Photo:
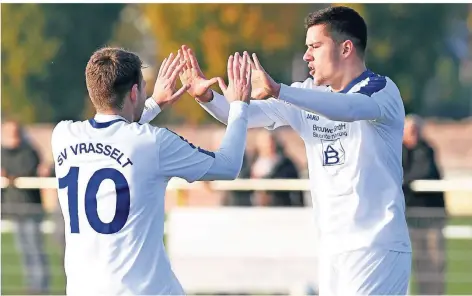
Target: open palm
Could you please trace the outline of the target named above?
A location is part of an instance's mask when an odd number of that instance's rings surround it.
[[[252,89],[251,94],[251,98],[259,100],[267,99],[271,97],[273,92],[273,87],[277,84],[264,69],[260,63],[258,59],[256,54],[252,54],[252,61],[247,52],[244,52],[243,56],[247,56],[247,60],[250,62],[252,71],[251,83]],[[241,63],[243,58],[240,58]]]
[[[181,82],[185,85],[185,84],[190,85],[189,89],[186,91],[193,97],[199,97],[203,95],[213,83],[212,83],[204,77],[202,73],[198,73],[198,71],[192,68],[186,68],[181,72],[180,77]]]
[[[270,95],[270,87],[272,78],[266,73],[262,70],[256,69],[252,69],[252,73],[251,82],[252,88],[251,97],[255,99],[265,99],[269,97]]]
[[[217,78],[207,79],[204,75],[200,68],[196,58],[194,54],[191,49],[184,45],[178,52],[183,52],[181,56],[186,65],[180,74],[180,79],[183,85],[189,85],[189,89],[187,91],[192,97],[196,98],[204,96],[208,92],[210,87],[217,82]]]
[[[168,58],[164,59],[164,60],[160,67],[157,77],[152,96],[161,109],[171,105],[181,97],[190,86],[185,84],[178,90],[176,90],[176,83],[178,74],[182,71],[185,65],[180,60],[179,55],[175,56],[171,53]]]

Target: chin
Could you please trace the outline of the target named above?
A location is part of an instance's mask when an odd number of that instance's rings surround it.
[[[324,79],[320,78],[321,77],[312,76],[314,84],[318,86],[323,85],[324,85]]]

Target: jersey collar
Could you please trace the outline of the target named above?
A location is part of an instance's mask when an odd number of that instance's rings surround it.
[[[350,91],[355,85],[364,80],[373,74],[371,71],[367,69],[360,75],[351,81],[344,89],[339,92],[342,93],[346,93]]]
[[[117,115],[100,114],[96,114],[94,118],[88,120],[92,127],[97,129],[104,128],[108,127],[115,123],[120,122],[125,122],[129,123],[126,119],[121,116]]]

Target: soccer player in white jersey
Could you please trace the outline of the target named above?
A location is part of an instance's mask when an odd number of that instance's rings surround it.
[[[141,70],[141,59],[134,54],[117,48],[106,48],[96,51],[91,57],[86,68],[86,84],[97,115],[92,119],[80,122],[62,121],[54,129],[52,136],[52,147],[59,186],[58,195],[66,226],[65,270],[67,278],[67,295],[183,295],[184,291],[172,270],[163,245],[164,215],[164,199],[167,184],[172,177],[179,177],[191,182],[198,180],[235,179],[241,169],[247,134],[247,113],[251,88],[250,80],[251,66],[241,66],[235,62],[230,67],[229,84],[223,91],[231,103],[227,128],[219,151],[209,152],[195,146],[167,129],[155,127],[145,123],[155,117],[163,107],[168,106],[184,93],[188,84],[176,91],[175,84],[179,73],[185,65],[180,62],[179,56],[169,56],[161,66],[152,97],[146,100],[145,85]]]
[[[264,71],[257,58],[253,54],[252,98],[265,100],[252,101],[249,110],[249,128],[263,127],[273,129],[282,126],[291,126],[304,141],[308,160],[311,190],[321,242],[319,278],[320,295],[381,295],[406,294],[410,275],[411,263],[411,246],[405,216],[405,206],[402,188],[402,172],[401,161],[403,126],[405,116],[403,103],[398,88],[391,79],[374,73],[366,68],[364,58],[367,40],[367,30],[365,22],[357,12],[347,7],[332,7],[310,14],[306,20],[306,51],[304,58],[310,70],[310,78],[301,83],[297,82],[289,86],[277,83]],[[228,124],[229,105],[224,97],[204,86],[207,81],[199,69],[194,55],[190,49],[184,48],[192,70],[181,76],[182,82],[191,84],[188,92],[199,101],[202,107],[221,122]],[[240,60],[240,55],[228,58]]]

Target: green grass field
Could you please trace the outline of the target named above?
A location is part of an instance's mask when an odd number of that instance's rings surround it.
[[[13,234],[7,233],[2,233],[1,238],[1,295],[11,295],[28,294],[24,284],[23,272],[19,254],[17,253]],[[51,236],[47,234],[46,246],[50,265],[51,281],[51,294],[60,295],[65,295],[65,278],[60,256],[59,257],[60,250],[53,240]]]
[[[452,295],[468,295],[472,294],[472,240],[456,239],[449,239],[447,242],[448,264],[447,273],[447,294]],[[15,248],[15,243],[13,235],[9,233],[3,233],[1,237],[1,295],[23,294],[27,293],[24,284],[20,258]],[[46,246],[49,258],[52,278],[51,294],[64,294],[65,280],[60,257],[59,259],[59,250],[52,238],[48,234]],[[412,290],[413,295],[415,290],[413,283]],[[463,223],[452,222],[452,224],[461,224]]]

